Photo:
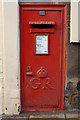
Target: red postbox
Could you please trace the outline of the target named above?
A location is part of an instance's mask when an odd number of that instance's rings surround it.
[[[21,108],[21,112],[25,112],[42,111],[49,111],[57,109],[63,109],[64,99],[64,89],[65,71],[65,52],[66,32],[66,5],[62,5],[44,4],[39,4],[33,5],[35,4],[30,4],[24,5],[26,4],[20,4],[19,9],[20,7],[20,92]]]

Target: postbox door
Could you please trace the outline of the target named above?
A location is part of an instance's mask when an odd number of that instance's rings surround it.
[[[62,74],[61,70],[62,68],[62,62],[61,64],[62,58],[62,14],[61,10],[53,9],[53,5],[48,8],[49,6],[22,6],[24,5],[20,6],[20,42],[20,50],[21,56],[20,61],[21,59],[20,67],[21,71],[21,78],[20,76],[21,82],[21,110],[22,112],[33,111],[47,111],[55,109],[61,109],[62,107],[62,101],[63,97],[62,92],[63,82],[61,78]]]

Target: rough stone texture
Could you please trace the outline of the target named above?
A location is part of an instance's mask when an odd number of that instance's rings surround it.
[[[77,118],[78,119],[79,118],[80,120],[80,114],[66,114],[66,118],[68,119]]]
[[[2,115],[2,119],[0,116],[1,120],[80,120],[80,114],[75,112],[72,113],[68,111],[55,111],[53,112],[42,112],[38,113],[40,112],[32,113],[23,114],[11,116],[10,115],[8,116],[9,115],[5,116],[7,115]]]
[[[49,118],[37,118],[33,117],[35,118],[31,118],[28,120],[64,120],[64,118],[51,117]]]
[[[79,58],[80,54],[80,44],[78,43],[70,43],[70,5],[68,2],[67,7],[67,25],[66,30],[67,28],[67,33],[66,48],[66,71],[65,86],[65,109],[75,109],[73,108],[79,109],[79,107],[80,99],[77,98],[80,98],[80,95],[79,90],[77,89],[77,85],[80,80],[79,77],[80,79],[80,56]],[[78,84],[78,88],[79,88],[80,87]]]
[[[76,118],[72,117],[74,118],[67,118],[67,120],[80,120],[80,117]]]
[[[32,116],[32,115],[28,118],[31,120],[42,120],[40,119],[45,120],[56,120],[54,119],[59,120],[57,119],[62,120],[66,119],[65,118],[65,115],[61,113],[61,114],[48,115],[44,115]]]
[[[18,118],[13,117],[11,118],[3,118],[0,120],[29,120],[29,118],[25,117],[26,118],[22,117],[18,117]]]

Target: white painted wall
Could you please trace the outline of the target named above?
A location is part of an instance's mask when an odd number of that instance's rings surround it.
[[[78,30],[78,38],[80,43],[80,2],[79,0],[78,7],[78,27],[79,25]]]
[[[79,39],[80,41],[80,37],[79,33],[80,29],[79,31],[80,27],[80,19],[79,21],[80,17],[80,2],[79,4],[78,0],[74,2],[72,1],[74,0],[72,0],[71,7],[71,20],[70,33],[70,42],[76,43],[80,42]]]
[[[2,69],[2,2],[0,0],[0,115],[2,112],[2,80],[3,76]]]
[[[4,113],[7,114],[18,114],[19,97],[19,88],[18,83],[19,85],[18,81],[19,83],[18,74],[18,4],[17,0],[13,0],[13,2],[11,1],[12,2],[8,2],[6,1],[5,3],[5,0],[1,0],[0,7],[0,114]],[[3,65],[2,62],[2,56],[3,58]],[[5,79],[2,79],[2,75],[4,78]],[[3,87],[5,89],[2,89],[2,85]],[[3,1],[3,5],[2,6],[2,1]],[[3,38],[2,36],[3,34]],[[3,71],[3,75],[2,74]]]
[[[17,106],[18,108],[19,99],[19,95],[18,80],[18,54],[17,49],[18,45],[17,47],[18,39],[18,5],[16,1],[16,0],[14,1],[16,2],[4,2],[4,36],[5,44],[4,42],[5,48],[5,89],[6,101],[6,105],[5,107],[7,108],[6,113],[9,114],[16,114],[18,113]]]

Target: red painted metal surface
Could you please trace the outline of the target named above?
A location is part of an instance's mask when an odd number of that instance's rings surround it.
[[[21,112],[25,112],[44,111],[49,111],[57,109],[63,109],[64,99],[64,90],[65,70],[65,52],[66,32],[66,5],[50,5],[46,4],[28,5],[30,4],[26,5],[22,4],[21,6],[20,4],[20,92],[21,108]],[[36,48],[36,34],[43,35],[45,35],[48,31],[48,54],[36,54],[35,50]],[[44,24],[53,25],[55,25],[50,28],[50,26],[49,26],[41,28],[36,24]],[[29,26],[33,24],[35,24],[37,28],[36,28],[33,26],[32,30],[34,31],[32,33],[30,32],[31,26]],[[41,9],[45,11],[45,15],[41,16],[40,13]],[[50,32],[50,29],[55,29],[55,32]],[[37,32],[40,30],[40,33]],[[41,20],[42,22],[42,23],[40,22]],[[41,32],[42,30],[42,34]]]

